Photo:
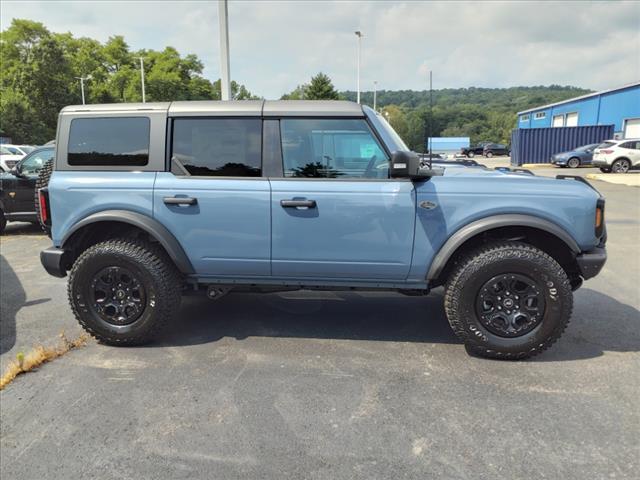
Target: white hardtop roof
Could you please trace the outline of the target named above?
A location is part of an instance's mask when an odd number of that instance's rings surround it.
[[[149,103],[123,103],[80,105],[68,106],[62,109],[61,113],[101,113],[160,111],[165,111],[170,116],[261,116],[270,117],[293,116],[321,117],[326,116],[365,117],[362,108],[359,104],[348,101],[316,100],[280,100],[274,101],[256,100],[206,101],[184,101]]]
[[[519,115],[533,112],[564,104],[600,95],[633,87],[640,86],[640,81],[632,83],[619,87],[605,90],[584,95],[545,105],[533,108],[518,112],[517,115]]]

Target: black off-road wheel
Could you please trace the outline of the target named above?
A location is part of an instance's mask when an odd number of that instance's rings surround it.
[[[53,170],[53,160],[48,160],[43,166],[40,171],[37,178],[35,186],[34,200],[35,206],[35,211],[37,216],[38,222],[40,226],[47,236],[51,237],[51,232],[50,227],[42,222],[40,212],[39,189],[47,187]]]
[[[444,301],[446,314],[453,330],[462,341],[470,354],[490,358],[519,360],[537,355],[552,345],[562,334],[569,323],[573,304],[571,285],[565,272],[555,260],[544,252],[530,245],[516,242],[505,242],[485,246],[467,255],[458,262],[447,282]]]
[[[147,343],[154,339],[176,313],[181,302],[182,280],[181,275],[163,249],[155,244],[135,239],[116,239],[96,244],[83,252],[75,262],[71,271],[68,284],[68,295],[72,310],[82,327],[99,341],[111,345],[139,345]]]

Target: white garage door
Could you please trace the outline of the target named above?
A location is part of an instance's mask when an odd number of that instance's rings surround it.
[[[640,117],[635,119],[626,119],[624,127],[624,138],[640,138]]]
[[[554,117],[553,115],[552,126],[555,127],[563,127],[564,125],[564,115],[555,115]]]
[[[568,113],[566,116],[566,126],[569,127],[573,127],[578,125],[578,113],[576,112],[571,112],[573,113]]]

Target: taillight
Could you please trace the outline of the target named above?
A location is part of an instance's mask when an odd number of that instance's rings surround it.
[[[48,225],[49,223],[48,199],[48,197],[46,190],[40,189],[38,193],[39,195],[40,219],[43,224]]]
[[[613,153],[613,150],[611,149],[606,149],[602,150],[598,150],[600,151],[597,153],[609,154]]]
[[[604,229],[604,219],[605,199],[601,198],[597,200],[595,215],[595,233],[596,237],[601,237],[603,233]]]

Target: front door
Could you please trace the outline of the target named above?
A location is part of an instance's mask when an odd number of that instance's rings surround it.
[[[272,198],[272,274],[276,277],[296,278],[382,280],[404,280],[408,275],[412,256],[415,216],[415,192],[411,181],[389,179],[389,157],[369,127],[365,119],[292,119],[280,120],[284,174],[282,178],[271,178]]]
[[[157,173],[154,191],[154,216],[173,233],[183,247],[198,275],[251,277],[270,275],[271,236],[270,215],[270,189],[268,180],[261,177],[262,119],[247,118],[176,118],[172,122],[171,171]]]

